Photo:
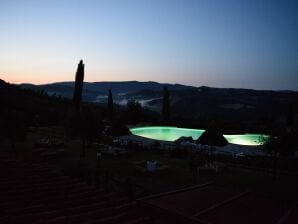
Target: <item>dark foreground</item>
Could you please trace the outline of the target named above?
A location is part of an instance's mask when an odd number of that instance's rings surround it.
[[[298,206],[293,202],[279,200],[251,192],[229,187],[224,187],[211,183],[198,185],[178,190],[145,197],[140,199],[130,199],[126,196],[109,190],[88,185],[76,179],[67,176],[47,162],[36,162],[32,160],[16,159],[9,159],[2,157],[0,164],[0,223],[17,224],[32,223],[36,224],[47,223],[59,223],[63,224],[72,223],[84,223],[89,224],[102,223],[135,223],[208,223],[212,224],[229,223],[274,223],[283,224],[298,223]]]

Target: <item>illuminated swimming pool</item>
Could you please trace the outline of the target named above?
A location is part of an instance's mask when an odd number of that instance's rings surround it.
[[[130,130],[134,136],[135,135],[152,139],[157,140],[170,141],[174,141],[183,136],[187,137],[191,137],[195,140],[197,140],[205,130],[199,129],[195,129],[181,128],[173,127],[153,126],[144,127],[132,128]],[[245,145],[250,146],[254,146],[263,145],[269,137],[268,135],[256,134],[242,134],[240,135],[224,135],[228,142],[232,144]]]

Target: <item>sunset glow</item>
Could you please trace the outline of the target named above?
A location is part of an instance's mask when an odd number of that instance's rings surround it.
[[[154,81],[185,84],[199,86],[204,85],[222,87],[233,87],[263,89],[298,89],[298,52],[297,3],[293,1],[190,1],[133,1],[66,1],[23,1],[0,1],[0,23],[1,27],[0,44],[0,78],[10,82],[44,83],[73,80],[77,62],[82,58],[86,64],[86,81],[120,81],[125,80]]]

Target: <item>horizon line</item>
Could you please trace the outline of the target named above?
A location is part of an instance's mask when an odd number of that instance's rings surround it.
[[[223,87],[213,86],[203,85],[197,86],[185,84],[178,83],[164,82],[152,81],[147,81],[129,80],[124,80],[120,81],[84,81],[84,83],[104,83],[111,82],[109,83],[132,82],[137,82],[142,83],[151,82],[166,85],[166,84],[173,85],[180,85],[188,87],[199,88],[204,87],[222,89],[241,89],[246,90],[265,91],[275,91],[282,92],[286,91],[291,92],[298,92],[298,89],[262,89],[254,88],[234,87]],[[21,82],[18,83],[6,81],[0,78],[2,80],[11,84],[20,85],[30,84],[31,85],[48,85],[71,82],[75,83],[74,82],[76,81],[65,81],[51,82],[41,83]]]

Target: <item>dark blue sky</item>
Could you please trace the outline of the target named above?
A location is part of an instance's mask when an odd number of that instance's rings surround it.
[[[289,89],[298,90],[298,1],[256,0],[198,0],[194,1],[180,0],[84,0],[53,0],[49,1],[35,0],[6,0],[0,0],[0,78],[13,82],[28,82],[41,83],[68,80],[73,80],[77,62],[82,58],[86,64],[86,81],[101,81],[126,80],[153,81],[188,84],[198,86],[204,85],[222,87],[233,87],[263,89]]]

